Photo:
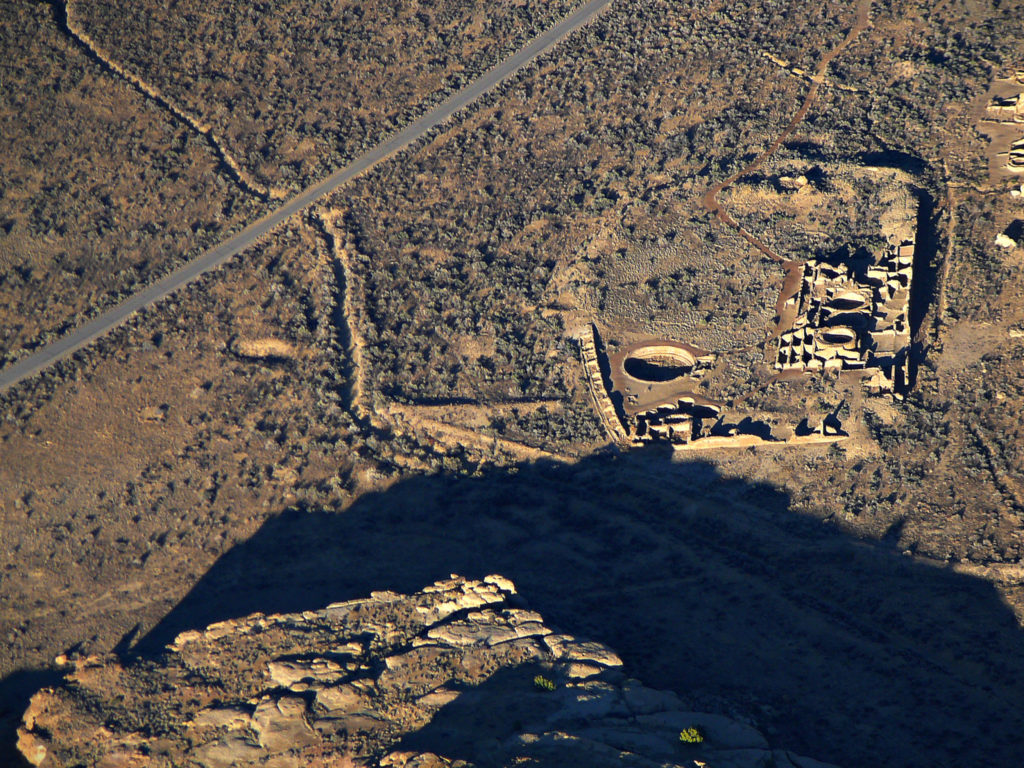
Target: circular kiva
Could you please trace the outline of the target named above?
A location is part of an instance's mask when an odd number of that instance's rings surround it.
[[[622,369],[626,376],[639,381],[660,383],[682,378],[690,373],[696,363],[694,355],[680,347],[658,344],[651,344],[630,349],[622,361]]]
[[[854,311],[862,308],[867,304],[867,300],[865,296],[859,292],[855,291],[846,291],[837,295],[828,303],[828,307],[832,310],[838,312],[845,312]]]
[[[857,333],[852,328],[844,326],[833,326],[821,330],[817,335],[816,340],[819,346],[828,347],[845,347],[856,341],[857,337]]]

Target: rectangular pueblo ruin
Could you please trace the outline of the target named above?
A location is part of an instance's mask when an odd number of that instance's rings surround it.
[[[778,348],[774,366],[780,372],[821,373],[870,372],[867,387],[874,392],[891,392],[906,386],[906,362],[910,339],[909,307],[913,268],[914,242],[907,240],[890,243],[886,254],[875,263],[849,264],[810,260],[797,268],[802,272],[795,292],[781,299],[780,328],[787,328],[778,335]]]

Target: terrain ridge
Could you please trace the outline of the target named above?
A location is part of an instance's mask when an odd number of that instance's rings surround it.
[[[72,0],[50,0],[59,28],[85,51],[87,55],[103,68],[129,84],[160,107],[169,112],[205,139],[230,176],[242,189],[265,202],[277,195],[256,182],[231,155],[210,127],[174,103],[156,88],[125,68],[99,46],[74,19],[71,10]]]
[[[594,19],[613,0],[590,0],[575,11],[438,106],[387,140],[293,197],[287,202],[249,225],[236,234],[182,267],[147,287],[107,312],[89,321],[62,338],[0,371],[0,392],[4,392],[23,380],[68,357],[127,320],[134,313],[151,305],[242,252],[291,216],[298,213],[353,179],[408,147],[559,43],[565,37]]]

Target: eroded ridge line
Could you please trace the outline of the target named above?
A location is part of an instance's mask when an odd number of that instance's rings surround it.
[[[246,192],[264,201],[280,196],[256,182],[240,165],[224,147],[209,124],[204,123],[175,104],[158,89],[121,65],[112,56],[96,43],[80,24],[74,20],[71,12],[72,0],[51,0],[58,26],[87,53],[88,57],[97,63],[105,70],[126,82],[145,97],[153,101],[161,108],[169,112],[199,135],[203,137],[233,180]]]
[[[805,117],[816,97],[831,63],[870,23],[870,11],[872,0],[861,0],[857,8],[856,20],[842,41],[824,56],[809,79],[810,84],[802,105],[777,138],[749,164],[721,182],[708,189],[702,197],[702,205],[723,223],[737,231],[744,239],[774,261],[785,264],[791,263],[777,254],[761,241],[747,231],[732,217],[726,212],[718,199],[718,195],[726,188],[742,177],[757,169],[771,156],[794,131]]]
[[[408,423],[413,430],[420,429],[431,435],[442,444],[474,447],[485,454],[499,449],[519,460],[526,461],[552,460],[564,463],[574,463],[577,458],[564,454],[546,450],[495,435],[487,435],[472,429],[436,419],[424,416],[401,404],[392,403],[388,406],[392,416],[397,416]]]
[[[350,263],[349,244],[344,241],[344,234],[335,227],[331,220],[341,212],[334,210],[313,213],[313,218],[320,228],[327,241],[330,256],[334,264],[337,291],[340,295],[340,314],[342,341],[350,361],[348,376],[348,408],[358,420],[369,421],[374,409],[367,404],[366,389],[364,380],[366,342],[360,326],[364,316],[363,302],[354,302],[354,293],[365,298],[365,287],[360,276]]]
[[[587,0],[568,15],[422,116],[321,180],[310,185],[224,241],[128,298],[103,314],[79,326],[56,341],[24,357],[0,371],[0,394],[22,381],[71,356],[129,319],[133,314],[154,304],[244,251],[291,217],[302,212],[340,187],[411,147],[433,130],[519,72],[560,43],[567,36],[591,22],[611,4],[614,0]]]
[[[940,327],[947,322],[947,290],[953,255],[955,248],[958,221],[957,212],[959,203],[956,196],[955,187],[951,180],[948,164],[944,158],[942,165],[944,181],[946,186],[946,203],[949,214],[948,221],[949,230],[940,278],[938,292],[939,300],[935,319]],[[922,330],[926,324],[922,322]]]

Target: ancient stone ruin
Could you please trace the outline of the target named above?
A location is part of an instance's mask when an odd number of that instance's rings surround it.
[[[992,143],[990,151],[990,167],[993,177],[999,175],[1024,173],[1024,70],[1016,72],[1009,77],[995,80],[990,87],[989,100],[979,127],[983,133],[987,134]]]
[[[834,442],[849,437],[838,415],[848,416],[848,386],[826,386],[836,397],[817,398],[805,409],[795,391],[790,402],[734,395],[752,387],[805,380],[808,392],[823,385],[807,379],[816,376],[831,382],[854,382],[872,395],[886,394],[898,399],[910,387],[911,306],[921,200],[908,173],[889,167],[840,164],[812,171],[828,181],[811,183],[808,176],[789,166],[774,180],[787,196],[752,185],[747,196],[767,196],[780,211],[788,211],[794,223],[775,238],[803,258],[787,258],[771,253],[772,261],[783,269],[781,289],[763,291],[756,307],[725,305],[722,314],[735,316],[747,335],[734,341],[728,334],[700,335],[716,319],[714,310],[702,305],[704,318],[659,317],[646,324],[643,318],[619,312],[601,326],[626,342],[613,341],[606,354],[595,323],[579,335],[583,364],[596,407],[609,437],[622,447],[662,442],[677,450]],[[662,334],[673,327],[689,330],[692,339],[716,344],[714,351]],[[751,263],[750,270],[764,288],[779,277],[777,267],[764,271],[761,263]],[[763,336],[749,335],[746,317],[763,317]],[[999,103],[1015,121],[1019,115],[1019,99]],[[837,230],[820,246],[814,244],[833,219]],[[811,214],[817,205],[832,218],[818,220]],[[704,280],[719,280],[718,274],[704,274]],[[745,215],[754,216],[748,199]],[[747,404],[733,411],[737,401]]]
[[[988,119],[998,122],[1013,122],[1024,123],[1024,99],[1020,93],[1007,96],[996,96],[992,98],[986,110]]]
[[[860,252],[852,258],[818,259],[787,263],[788,272],[777,304],[778,318],[769,355],[778,380],[813,375],[862,379],[871,394],[898,393],[908,387],[908,359],[911,340],[910,299],[913,280],[915,241],[909,237],[890,235],[885,251],[878,256]],[[766,425],[748,420],[728,425],[723,417],[726,406],[699,393],[702,378],[715,365],[717,354],[679,341],[660,339],[633,343],[603,359],[596,328],[592,325],[581,339],[581,354],[595,403],[609,434],[620,444],[640,445],[649,442],[666,442],[676,448],[742,447],[761,444],[833,441],[845,436],[835,422],[821,421],[816,429],[791,429],[784,441],[772,436]]]
[[[627,442],[628,438],[622,418],[611,398],[601,366],[601,359],[597,346],[597,329],[591,324],[579,339],[582,360],[586,376],[595,405],[606,431],[619,443]]]
[[[891,243],[884,255],[874,262],[856,264],[809,260],[800,269],[800,278],[791,294],[780,297],[781,314],[774,367],[782,373],[869,374],[867,385],[871,392],[891,392],[907,385],[906,367],[910,338],[909,304],[913,272],[914,242],[905,240]]]
[[[654,342],[631,344],[610,358],[610,375],[613,389],[621,399],[621,408],[633,441],[666,440],[672,443],[688,443],[706,433],[711,423],[723,411],[723,406],[695,392],[702,374],[711,368],[716,358],[715,354],[684,343],[663,340]]]
[[[637,445],[653,441],[666,441],[677,446],[685,445],[708,433],[711,422],[723,411],[723,406],[694,392],[702,375],[710,369],[716,358],[714,354],[688,344],[665,340],[632,344],[622,349],[609,360],[600,351],[597,329],[592,324],[580,339],[581,354],[595,404],[607,431],[617,443]]]
[[[727,421],[727,406],[698,393],[702,377],[711,370],[718,358],[716,354],[686,343],[663,339],[635,343],[625,346],[609,358],[602,355],[597,329],[591,325],[581,338],[580,345],[584,366],[597,409],[608,432],[619,445],[638,446],[650,443],[664,443],[676,450],[831,442],[847,437],[836,418],[819,419],[812,427],[806,422],[788,430],[784,438],[773,435],[769,425],[747,417],[737,421]]]

